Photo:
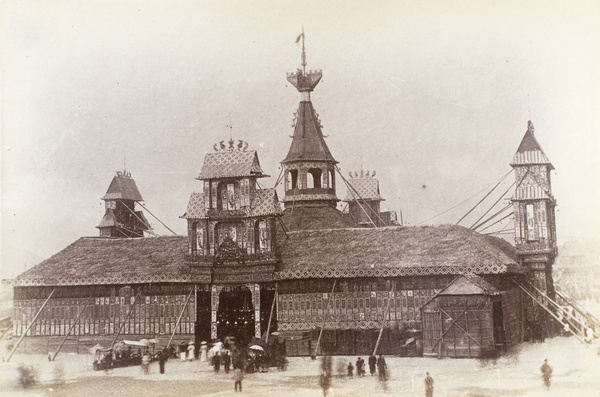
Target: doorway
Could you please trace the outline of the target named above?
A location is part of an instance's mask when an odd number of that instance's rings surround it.
[[[249,343],[254,336],[255,322],[251,291],[246,286],[236,286],[234,287],[226,287],[219,293],[219,304],[217,312],[217,337],[223,341],[227,337],[233,337],[243,345]]]

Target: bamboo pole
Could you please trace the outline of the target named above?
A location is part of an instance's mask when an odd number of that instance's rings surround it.
[[[22,334],[16,344],[11,351],[6,361],[7,362],[8,362],[22,341],[37,319],[39,315],[45,307],[48,302],[56,290],[56,288],[54,288],[48,297],[40,308],[27,328]]]
[[[141,294],[141,287],[137,294],[135,297],[133,302],[130,306],[127,314],[125,319],[121,322],[119,329],[112,342],[110,349],[111,349],[111,351],[115,344],[117,339],[120,335],[123,327],[125,323],[128,319],[137,300],[137,299]]]
[[[324,311],[323,316],[323,321],[319,334],[316,346],[315,345],[314,353],[315,357],[317,355],[320,342],[322,336],[323,330],[325,323],[325,319],[326,315]],[[332,299],[332,296],[334,292],[337,281],[337,279],[334,279],[334,281],[331,293],[328,299],[326,311],[328,312],[329,310],[330,303]]]
[[[389,314],[389,310],[393,293],[394,293],[395,288],[395,283],[392,283],[392,286],[390,292],[392,292],[388,297],[388,302],[382,323],[378,337],[376,343],[373,353],[373,356],[376,356],[378,348],[382,335],[385,326],[385,322]]]
[[[51,359],[51,361],[54,361],[59,352],[70,335],[75,326],[78,322],[81,316],[89,304],[89,301],[88,301],[78,315],[74,322],[69,329],[67,333]],[[92,299],[94,298],[89,298]]]
[[[195,290],[195,288],[190,291],[190,292],[182,309],[181,313],[180,313],[175,326],[168,343],[166,348],[168,349],[174,337],[176,331],[180,324],[181,319],[186,309],[192,294]]]
[[[276,282],[275,286],[275,290],[274,297],[271,308],[270,313],[269,322],[268,322],[266,338],[265,339],[265,343],[268,343],[270,332],[271,323],[273,315],[275,304],[278,298],[278,285]]]

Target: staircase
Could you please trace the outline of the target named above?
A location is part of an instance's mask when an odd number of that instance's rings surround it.
[[[565,293],[557,289],[555,290],[557,298],[561,301],[562,305],[553,300],[540,290],[530,283],[513,279],[513,282],[517,285],[538,305],[553,317],[557,321],[562,325],[564,331],[569,332],[582,343],[589,344],[592,340],[600,337],[600,321],[590,313],[584,309],[573,300],[567,297]]]

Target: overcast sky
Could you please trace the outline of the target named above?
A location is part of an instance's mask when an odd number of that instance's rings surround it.
[[[187,226],[182,218],[191,192],[201,189],[197,177],[205,153],[218,141],[229,138],[231,119],[233,138],[247,140],[251,149],[258,149],[263,170],[274,177],[262,183],[272,187],[291,140],[293,115],[301,96],[285,78],[300,65],[300,48],[294,42],[304,25],[309,69],[323,69],[323,78],[312,97],[331,151],[345,175],[352,170],[377,170],[385,208],[401,211],[405,222],[416,225],[452,207],[502,178],[510,169],[509,164],[531,118],[537,138],[554,166],[553,190],[558,202],[558,242],[585,236],[597,239],[600,216],[600,136],[600,3],[595,1],[313,1],[52,1],[10,0],[0,3],[2,170],[2,277],[11,277],[62,249],[82,236],[95,236],[104,211],[102,198],[116,171],[125,168],[132,173],[147,207],[172,229],[184,235]],[[481,195],[426,223],[455,223]],[[511,174],[491,198],[497,199],[515,178]],[[460,224],[470,226],[494,200]],[[170,233],[148,216],[158,234]],[[337,197],[346,196],[341,183]],[[488,230],[502,230],[507,222]]]

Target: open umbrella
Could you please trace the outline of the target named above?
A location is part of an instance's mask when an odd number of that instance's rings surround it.
[[[253,345],[249,347],[249,349],[254,350],[260,351],[264,351],[264,348],[258,345]]]

